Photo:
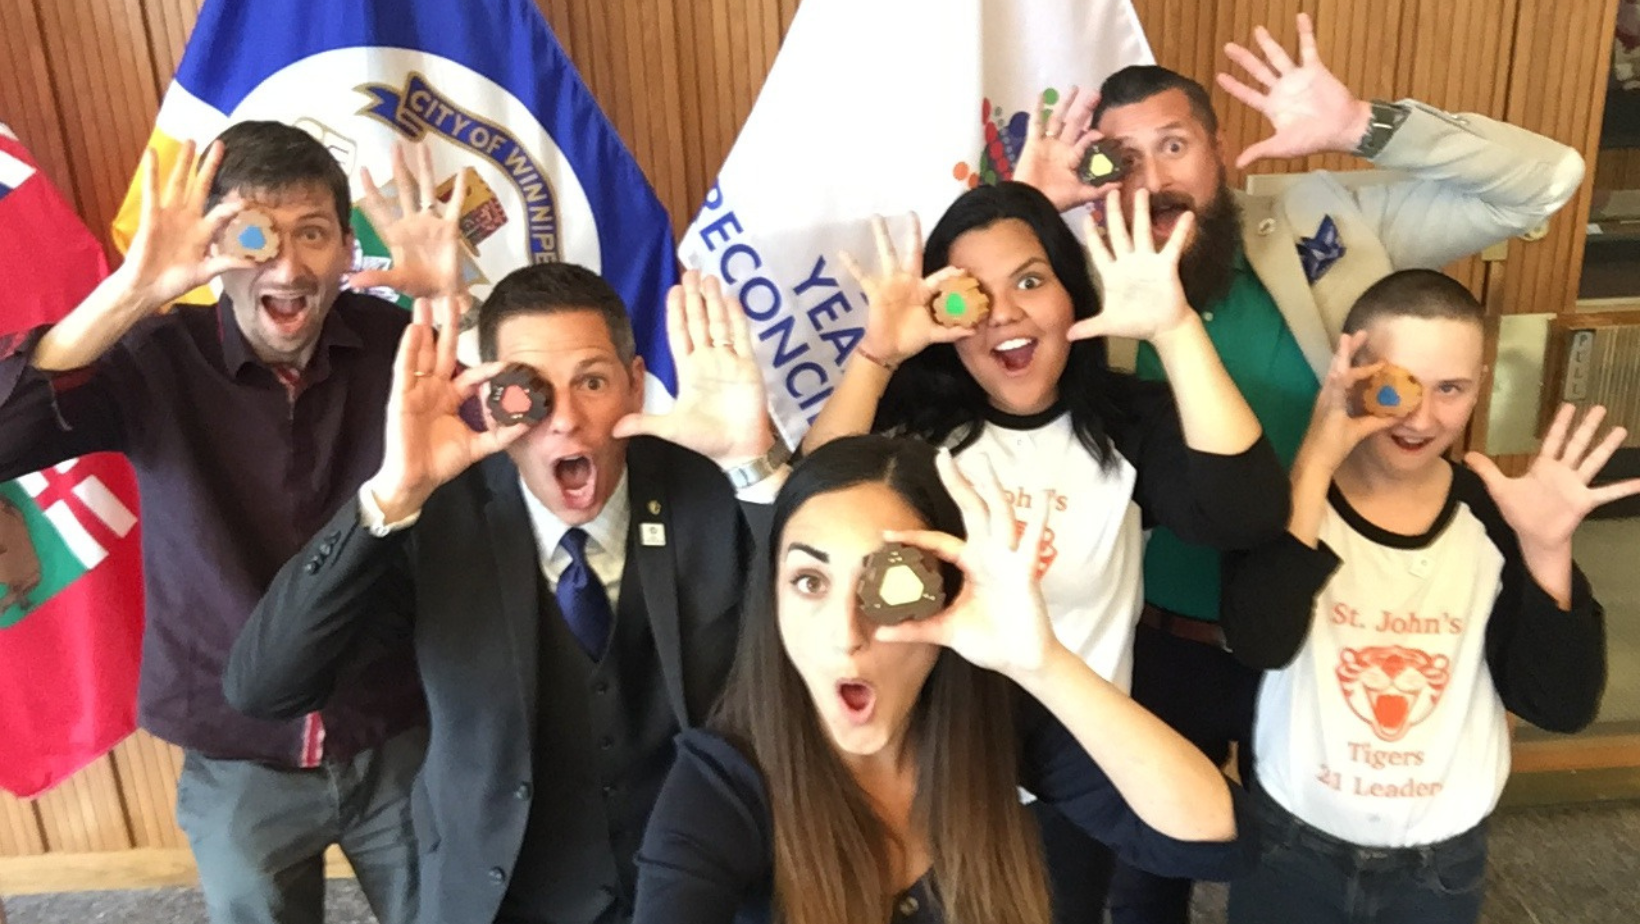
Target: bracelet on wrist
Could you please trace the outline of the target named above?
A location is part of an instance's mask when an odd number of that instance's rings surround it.
[[[854,349],[854,354],[892,373],[897,368],[897,364],[889,362],[869,351],[863,344],[856,345]]]

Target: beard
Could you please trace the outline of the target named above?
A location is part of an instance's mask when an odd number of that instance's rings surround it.
[[[1195,214],[1195,228],[1190,242],[1180,258],[1179,275],[1188,303],[1198,312],[1207,310],[1228,293],[1235,272],[1235,257],[1241,245],[1241,208],[1225,182],[1222,168],[1216,192],[1206,206],[1198,206],[1192,197],[1184,193],[1165,191],[1155,194],[1151,200],[1152,214],[1169,209],[1188,209]]]

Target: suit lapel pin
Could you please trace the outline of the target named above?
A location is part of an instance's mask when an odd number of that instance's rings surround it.
[[[647,547],[662,547],[666,545],[665,534],[665,527],[662,523],[646,522],[640,524],[640,544]]]
[[[1296,247],[1308,282],[1313,285],[1344,255],[1345,250],[1340,241],[1337,227],[1332,217],[1328,214],[1322,220],[1313,237],[1301,237]]]
[[[659,515],[662,506],[658,500],[650,500],[647,505],[648,512],[652,515]]]

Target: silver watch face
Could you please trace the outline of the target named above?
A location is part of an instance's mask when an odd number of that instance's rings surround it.
[[[768,477],[782,464],[790,458],[790,449],[777,436],[772,446],[762,456],[726,471],[732,483],[737,489],[748,487]]]

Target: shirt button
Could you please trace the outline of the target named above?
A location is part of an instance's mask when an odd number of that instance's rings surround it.
[[[520,784],[515,791],[515,798],[521,801],[526,801],[530,799],[532,794],[532,787],[530,783],[526,782]]]
[[[310,575],[316,574],[320,569],[322,560],[316,557],[309,560],[304,566],[304,571]]]
[[[606,751],[611,749],[613,745],[613,739],[609,736],[605,736],[601,738],[599,743],[600,749]]]
[[[603,695],[607,693],[608,689],[608,683],[601,680],[596,682],[593,689],[597,695]]]
[[[602,793],[606,798],[612,796],[612,795],[616,787],[612,784],[607,784],[602,787]]]
[[[319,545],[318,552],[322,555],[330,555],[334,550],[334,543],[328,539]]]
[[[506,881],[506,873],[501,867],[492,867],[488,873],[488,877],[493,884],[500,885]]]
[[[1213,321],[1214,317],[1214,313],[1210,311],[1202,313],[1202,318],[1204,322],[1209,322]]]
[[[902,916],[908,917],[916,913],[920,907],[917,899],[913,896],[907,896],[899,903],[899,911]]]

